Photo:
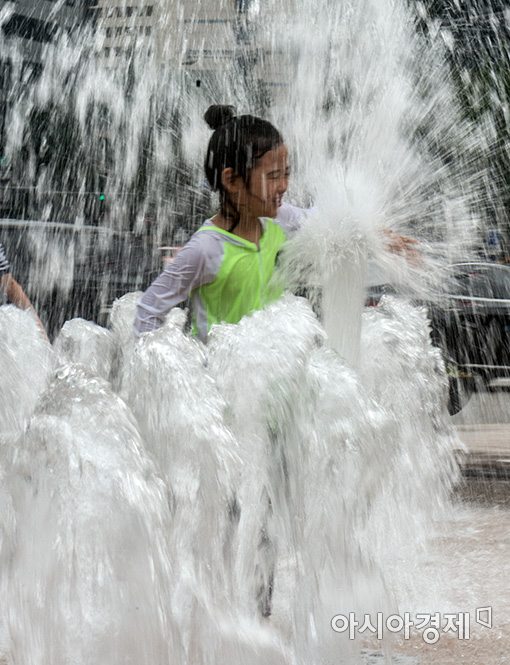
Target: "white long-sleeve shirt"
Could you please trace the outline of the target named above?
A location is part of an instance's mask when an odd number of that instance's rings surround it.
[[[183,302],[192,294],[192,305],[198,325],[199,338],[206,339],[207,329],[204,310],[197,289],[201,286],[211,283],[217,276],[222,264],[226,243],[243,244],[242,239],[237,240],[233,234],[227,236],[223,233],[207,232],[196,232],[170,263],[145,292],[138,304],[134,330],[137,335],[159,328],[170,309]],[[283,204],[280,208],[275,222],[281,227],[288,237],[298,229],[305,210],[288,204]],[[209,219],[203,226],[213,225]]]

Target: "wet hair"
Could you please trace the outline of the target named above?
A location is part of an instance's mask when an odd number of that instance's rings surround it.
[[[232,168],[235,174],[241,177],[244,183],[249,187],[250,172],[260,158],[269,151],[283,144],[283,138],[279,131],[268,121],[251,115],[236,116],[234,106],[216,105],[210,107],[203,116],[210,128],[214,130],[208,145],[205,161],[205,173],[212,190],[220,193],[220,209],[223,216],[233,222],[229,230],[232,231],[239,223],[240,215],[222,184],[222,174],[224,169]]]

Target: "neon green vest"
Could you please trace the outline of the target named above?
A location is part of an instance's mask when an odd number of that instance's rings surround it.
[[[286,235],[280,226],[270,219],[266,219],[264,230],[259,242],[259,246],[236,235],[213,225],[207,225],[200,228],[199,232],[215,232],[225,236],[223,259],[216,277],[212,282],[201,286],[192,293],[198,295],[207,313],[208,331],[213,324],[224,322],[237,323],[247,314],[263,308],[280,297],[283,292],[283,287],[272,280],[277,254],[286,240]],[[193,333],[197,333],[195,319],[193,325]]]

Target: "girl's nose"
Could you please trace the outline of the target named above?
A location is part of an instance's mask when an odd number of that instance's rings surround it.
[[[279,180],[278,187],[278,193],[283,195],[286,191],[288,187],[288,177],[284,177]]]

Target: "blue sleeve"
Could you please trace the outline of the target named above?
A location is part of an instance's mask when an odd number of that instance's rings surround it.
[[[277,217],[275,221],[279,224],[288,237],[294,234],[301,226],[303,220],[307,214],[314,213],[316,209],[314,207],[310,208],[301,208],[287,203],[283,203],[278,211]]]

